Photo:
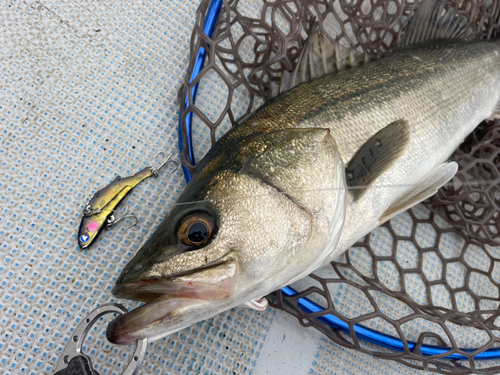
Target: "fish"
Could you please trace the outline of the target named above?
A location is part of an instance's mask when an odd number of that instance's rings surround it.
[[[424,0],[413,17],[399,47],[394,52],[374,61],[329,41],[318,32],[312,33],[293,72],[284,74],[279,94],[223,136],[200,162],[198,169],[164,220],[122,271],[112,291],[115,296],[146,303],[112,321],[107,328],[107,340],[117,344],[131,344],[140,339],[157,340],[195,323],[242,304],[256,308],[264,306],[259,299],[271,292],[296,281],[329,262],[382,223],[430,196],[455,175],[458,164],[446,161],[468,134],[485,119],[497,118],[500,113],[500,41],[466,42],[472,27],[453,7],[447,8],[440,2]]]
[[[79,227],[78,240],[79,245],[82,250],[86,249],[92,245],[105,227],[109,227],[126,217],[133,217],[137,220],[134,215],[123,215],[119,218],[114,219],[114,213],[116,208],[122,201],[136,186],[149,177],[157,177],[160,169],[169,162],[175,164],[174,173],[177,168],[177,162],[171,160],[172,154],[166,158],[160,166],[156,167],[150,166],[143,169],[132,176],[124,177],[118,176],[110,183],[95,193],[89,200],[85,206],[82,219]],[[160,152],[155,155],[155,159],[162,153],[164,152]]]

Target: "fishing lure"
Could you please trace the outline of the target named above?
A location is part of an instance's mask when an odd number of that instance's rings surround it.
[[[114,179],[111,183],[102,189],[96,192],[86,205],[83,212],[83,217],[80,226],[78,237],[79,245],[81,249],[85,249],[89,247],[105,227],[109,227],[127,217],[133,217],[137,220],[134,215],[123,215],[115,220],[114,215],[115,209],[131,190],[144,180],[152,176],[157,177],[160,169],[169,162],[175,164],[175,168],[173,172],[178,169],[178,163],[172,160],[171,161],[172,154],[158,167],[147,167],[132,176],[123,178],[119,176]],[[155,160],[160,154],[164,154],[162,151],[155,155]]]

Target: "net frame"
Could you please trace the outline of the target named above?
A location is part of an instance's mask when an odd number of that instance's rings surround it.
[[[270,304],[297,317],[302,325],[316,328],[337,344],[379,357],[398,361],[413,368],[442,373],[498,373],[500,366],[496,361],[478,362],[473,356],[500,345],[497,309],[484,309],[483,301],[498,303],[499,295],[484,297],[470,286],[474,274],[482,275],[498,290],[500,284],[494,273],[499,257],[489,245],[498,246],[500,191],[498,184],[500,121],[482,124],[451,157],[461,165],[455,181],[426,203],[428,215],[418,214],[423,208],[406,211],[412,221],[411,235],[399,235],[392,220],[381,227],[389,231],[393,239],[389,255],[377,254],[371,242],[372,232],[354,246],[366,250],[371,261],[373,277],[362,274],[352,260],[352,249],[347,252],[344,261],[332,262],[331,267],[339,278],[323,278],[314,274],[307,276],[320,284],[322,288],[310,287],[289,298],[279,291],[269,296]],[[316,19],[319,29],[331,39],[371,55],[381,55],[395,49],[419,1],[403,1],[367,0],[358,2],[343,0],[289,0],[263,1],[259,18],[246,15],[241,0],[223,0],[220,18],[211,39],[203,32],[204,20],[210,1],[204,0],[200,6],[190,42],[190,62],[185,80],[189,105],[181,111],[180,128],[183,144],[188,143],[186,119],[190,113],[196,116],[209,128],[212,146],[217,140],[217,130],[226,118],[235,126],[271,96],[271,86],[279,82],[282,72],[293,68],[303,46],[312,19]],[[498,2],[455,0],[446,2],[446,6],[455,6],[475,26],[469,40],[496,38],[500,30]],[[193,95],[202,78],[213,71],[228,88],[227,100],[221,113],[213,121],[196,105]],[[371,320],[381,319],[393,328],[405,348],[402,353],[367,346],[355,335],[354,326]],[[341,315],[329,291],[331,284],[345,284],[364,292],[374,311],[354,317]],[[483,332],[489,338],[473,353],[461,350],[459,341],[449,328],[449,323]],[[407,316],[397,319],[383,312],[371,292],[376,292],[408,305],[413,312]],[[408,334],[402,327],[405,323],[421,319],[439,326],[445,334],[423,331],[419,333],[414,349],[410,350]],[[400,277],[401,289],[396,292],[379,279],[376,266],[382,262],[393,264]],[[398,259],[398,243],[411,242],[418,252],[418,266],[407,270]],[[406,274],[419,274],[428,297],[427,303],[418,302],[408,291],[404,281]],[[457,256],[447,257],[440,248],[441,239],[449,234],[460,237],[464,243]],[[308,298],[320,294],[326,302],[324,312],[306,313],[299,307],[299,298]],[[349,324],[350,336],[314,318],[330,313]],[[442,263],[438,279],[430,279],[421,268],[428,253]],[[249,104],[243,113],[237,114],[231,106],[235,91],[242,86],[247,91]],[[420,225],[431,226],[436,233],[433,244],[422,247],[415,238]],[[448,280],[447,274],[454,264],[460,264],[465,269],[464,286],[457,287]],[[433,286],[442,286],[450,296],[451,308],[432,303]],[[431,357],[422,355],[421,346],[429,342],[450,348],[448,353]],[[473,264],[467,259],[472,248],[485,254],[489,262],[488,270]],[[207,53],[207,60],[199,75],[190,81],[195,65],[195,58],[203,47]],[[473,300],[473,310],[468,312],[458,311],[457,295],[464,292]],[[181,153],[181,162],[191,173],[195,173],[197,165],[184,147]],[[449,361],[442,358],[457,352],[466,357],[467,361]],[[249,40],[253,54],[249,58],[241,48]],[[442,225],[443,218],[454,225]]]

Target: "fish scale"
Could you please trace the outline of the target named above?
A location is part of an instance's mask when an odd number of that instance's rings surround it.
[[[406,47],[381,60],[309,82],[292,89],[258,110],[251,118],[225,135],[201,163],[199,170],[204,177],[206,163],[211,162],[208,172],[222,166],[212,161],[250,134],[271,132],[289,128],[301,128],[324,127],[329,128],[345,164],[349,162],[355,153],[377,132],[393,121],[404,119],[408,121],[412,130],[407,152],[387,173],[381,176],[358,205],[348,204],[347,225],[357,228],[343,231],[340,245],[328,260],[346,249],[358,239],[360,231],[365,234],[379,225],[378,219],[392,202],[424,177],[432,168],[445,161],[451,153],[475,127],[480,122],[492,114],[500,96],[500,64],[498,56],[500,44],[496,41],[470,43],[439,40],[420,45]],[[311,164],[310,169],[316,173],[323,173]]]
[[[444,163],[450,154],[481,121],[494,115],[500,98],[500,63],[498,42],[470,42],[443,40],[419,40],[379,60],[308,81],[306,77],[317,77],[313,70],[319,65],[308,59],[322,54],[310,54],[312,46],[328,46],[313,30],[297,64],[305,81],[288,82],[280,87],[293,87],[267,103],[242,123],[225,134],[206,155],[173,209],[122,272],[113,290],[115,295],[149,301],[145,305],[115,319],[107,329],[108,340],[121,344],[128,344],[138,339],[156,340],[191,324],[243,303],[255,306],[255,300],[307,275],[350,247],[357,240],[385,221],[430,196],[456,173],[457,163]],[[424,35],[455,36],[468,34],[451,23],[433,23],[433,17],[442,13],[439,7],[427,14],[435,2],[426,0],[415,18],[423,26],[448,24],[452,31],[438,30]],[[182,229],[202,215],[213,217],[213,222],[206,224],[206,232],[214,234],[202,239],[203,246],[187,244]],[[355,174],[350,180],[363,181],[364,185],[347,188],[345,167]],[[444,15],[450,20],[459,20],[451,10]],[[397,139],[387,138],[389,134],[399,135]],[[295,79],[293,73],[283,79]],[[336,48],[324,48],[325,53]]]
[[[434,41],[427,45],[411,46],[398,51],[384,59],[331,76],[327,76],[302,85],[287,92],[272,102],[262,107],[247,121],[225,135],[216,145],[211,153],[213,158],[224,145],[246,135],[259,131],[271,132],[289,127],[303,128],[328,126],[339,145],[343,160],[347,163],[357,150],[375,133],[393,121],[402,118],[411,119],[417,131],[416,138],[428,131],[424,125],[432,125],[440,119],[448,116],[457,109],[441,97],[441,93],[454,93],[448,96],[450,101],[463,100],[467,101],[479,95],[478,91],[488,90],[495,91],[498,73],[500,66],[497,55],[500,50],[499,42],[463,43],[451,43],[447,41]],[[483,112],[490,114],[493,108],[491,102],[482,102]],[[492,100],[494,106],[497,100]]]
[[[424,178],[431,169],[444,162],[470,132],[482,121],[493,113],[500,96],[500,63],[498,57],[499,42],[484,42],[480,43],[460,43],[449,45],[450,50],[437,49],[432,45],[423,47],[424,51],[420,54],[417,47],[410,47],[394,54],[391,58],[396,66],[403,65],[405,61],[414,66],[419,60],[411,57],[418,52],[430,67],[425,71],[397,84],[385,84],[363,97],[364,102],[380,104],[380,110],[368,112],[365,108],[372,107],[361,105],[359,112],[351,117],[351,121],[340,121],[331,130],[341,149],[340,153],[345,160],[349,159],[370,136],[393,120],[403,118],[408,121],[412,130],[406,153],[383,175],[373,184],[359,204],[348,203],[345,226],[336,253],[348,248],[359,238],[359,232],[367,233],[379,225],[378,219],[392,202]],[[348,130],[351,123],[371,125],[359,126],[362,131],[353,133]],[[440,67],[442,54],[446,56],[448,64]],[[381,94],[388,99],[383,103],[376,103]],[[411,74],[411,68],[406,68],[405,74]],[[373,66],[371,74],[375,73],[377,66]],[[332,106],[330,114],[335,112]],[[382,59],[377,65],[382,66]]]

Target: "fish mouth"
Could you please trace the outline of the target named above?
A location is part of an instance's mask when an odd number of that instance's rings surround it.
[[[182,315],[184,310],[189,309],[194,306],[207,304],[212,302],[226,299],[232,295],[238,274],[238,264],[235,259],[231,259],[206,268],[198,269],[182,275],[170,278],[131,282],[117,284],[113,289],[112,293],[120,297],[137,300],[146,301],[147,303],[125,314],[119,316],[109,324],[106,334],[109,341],[116,344],[130,345],[140,339],[147,338],[151,341],[157,338],[165,336],[165,326]],[[161,325],[161,329],[156,328]]]

